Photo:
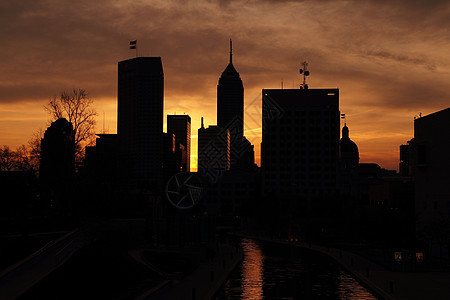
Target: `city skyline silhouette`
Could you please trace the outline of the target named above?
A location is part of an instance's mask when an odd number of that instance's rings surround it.
[[[450,62],[447,55],[450,1],[379,2],[375,0],[360,2],[254,0],[250,2],[216,0],[127,2],[73,3],[38,3],[27,0],[21,3],[0,3],[0,37],[9,42],[0,47],[0,148],[0,298],[10,299],[193,299],[227,300],[272,298],[389,299],[441,299],[450,296],[450,265],[450,185],[448,150],[450,146]]]
[[[260,167],[261,163],[260,144],[262,136],[262,123],[257,119],[260,119],[262,115],[262,110],[258,105],[260,101],[261,93],[252,100],[250,102],[247,95],[244,107],[244,121],[247,121],[244,127],[244,135],[250,137],[250,142],[255,145],[255,161]],[[167,130],[167,123],[166,119],[168,115],[176,115],[177,113],[181,115],[190,115],[189,107],[184,107],[184,112],[174,111],[172,113],[165,108],[168,102],[164,94],[164,109],[163,126],[165,133]],[[191,153],[191,158],[192,162],[191,167],[193,171],[197,171],[197,160],[198,152],[196,140],[199,137],[195,133],[191,137],[194,141]],[[399,154],[398,149],[394,152],[387,155],[392,157],[387,164],[387,169],[398,170],[398,156]],[[297,74],[298,79],[292,81],[292,88],[283,81],[280,82],[281,86],[277,88],[286,89],[296,89],[301,86],[302,78],[302,74]],[[105,113],[103,110],[103,119],[101,116],[97,116],[97,120],[96,133],[105,133]],[[199,113],[194,110],[192,114],[204,117],[206,126],[217,124],[217,118],[214,120],[209,113],[204,115],[201,112]],[[116,133],[117,123],[117,118],[113,117],[109,117],[106,133]],[[376,156],[377,162],[376,160],[364,159],[367,153],[371,154],[369,149],[368,152],[361,152],[362,162],[372,162],[379,163],[384,167],[383,162],[386,162],[386,157]],[[234,68],[231,62],[231,39],[230,41],[230,52],[229,64]],[[360,143],[361,138],[354,134],[354,139]],[[217,86],[220,86],[220,81],[219,74],[217,74]],[[413,115],[413,120],[423,114],[421,112],[417,115]],[[293,66],[293,70],[297,67],[303,67],[300,63],[296,66]],[[144,56],[136,56],[136,58],[147,58]],[[19,145],[27,143],[28,140],[18,144]],[[225,74],[229,67],[225,69],[222,75]],[[245,91],[245,78],[243,78],[244,86]],[[364,138],[362,138],[362,145],[364,145]],[[260,127],[251,128],[252,125]],[[103,126],[100,130],[101,123],[103,122]],[[309,83],[311,77],[307,77]],[[351,113],[348,119],[352,119]],[[213,102],[218,103],[215,98]],[[217,103],[215,108],[218,111]],[[207,119],[212,123],[208,124]],[[312,86],[311,88],[321,88]],[[345,125],[341,122],[341,127]],[[355,128],[356,132],[359,129]],[[239,73],[237,73],[240,80]],[[196,123],[194,119],[193,124]],[[129,60],[133,59],[132,56]],[[357,116],[358,112],[355,113]],[[388,146],[393,147],[393,145]]]
[[[6,3],[2,10],[2,38],[12,42],[15,46],[3,45],[0,49],[1,56],[13,58],[4,62],[1,83],[0,142],[13,148],[26,143],[34,131],[48,126],[46,114],[41,109],[47,100],[63,90],[79,87],[88,91],[99,113],[97,131],[102,134],[103,112],[105,112],[105,129],[110,133],[115,133],[117,111],[115,61],[133,58],[136,52],[128,47],[129,40],[139,40],[138,56],[158,56],[163,57],[166,81],[164,114],[190,114],[193,128],[200,128],[200,117],[205,115],[205,125],[217,124],[215,117],[215,99],[218,76],[227,65],[229,37],[234,41],[234,62],[242,77],[245,89],[245,107],[259,99],[262,88],[274,88],[298,86],[301,80],[298,71],[300,62],[307,59],[312,70],[309,82],[312,88],[338,88],[343,92],[341,96],[341,110],[347,114],[353,138],[359,144],[362,162],[379,162],[384,168],[397,169],[398,145],[413,134],[409,123],[418,113],[428,114],[443,108],[449,96],[448,91],[442,88],[449,79],[446,54],[447,42],[442,31],[447,20],[440,14],[449,5],[447,1],[403,3],[386,3],[368,2],[366,7],[359,3],[318,3],[289,1],[280,5],[270,1],[250,7],[240,3],[226,4],[198,1],[190,4],[184,11],[173,2],[166,4],[140,4],[139,9],[125,5],[121,8],[105,5],[109,8],[101,11],[94,7],[78,7],[76,14],[67,13],[69,19],[60,17],[51,18],[52,12],[61,17],[69,8],[61,4],[50,7],[44,5],[16,7]],[[151,29],[144,26],[147,18],[136,18],[143,13],[152,16],[152,20],[160,20]],[[210,14],[206,20],[194,17],[202,8]],[[254,143],[258,163],[260,157],[258,143]],[[185,23],[192,27],[192,34],[183,29]],[[82,27],[75,26],[77,18],[84,20]],[[171,18],[174,14],[186,16],[184,20]],[[250,129],[260,129],[260,124],[249,124]],[[352,23],[366,25],[354,30]],[[228,23],[227,29],[220,28],[219,23]],[[274,11],[287,18],[276,18]],[[90,35],[77,38],[83,32]],[[263,19],[268,20],[264,25],[259,22]],[[294,10],[299,16],[291,15]],[[74,37],[67,41],[66,36]],[[273,34],[266,34],[269,29]]]

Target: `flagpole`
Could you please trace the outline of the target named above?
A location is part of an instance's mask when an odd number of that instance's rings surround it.
[[[345,113],[341,113],[341,119],[344,119],[344,124],[346,127],[346,117]]]
[[[137,46],[137,40],[133,40],[135,41],[130,41],[129,46],[130,44],[130,49],[135,49],[135,54],[137,59],[138,55]]]

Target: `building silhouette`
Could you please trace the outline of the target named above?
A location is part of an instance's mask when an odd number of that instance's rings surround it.
[[[61,118],[51,123],[50,127],[45,131],[44,136],[41,141],[40,178],[44,180],[50,180],[58,178],[68,178],[73,176],[74,172],[74,158],[75,154],[74,133],[72,124],[63,118]]]
[[[450,217],[450,191],[449,187],[450,179],[450,161],[449,157],[450,141],[450,107],[443,110],[418,118],[414,120],[414,133],[415,155],[414,165],[415,195],[415,204],[417,220],[417,230],[419,234],[429,235],[435,238],[440,236],[445,230],[449,230],[449,226],[444,224],[448,224]]]
[[[414,168],[415,150],[416,150],[414,138],[407,142],[407,145],[400,145],[400,155],[399,172],[401,176],[414,176]]]
[[[207,129],[204,126],[202,117],[201,127],[198,131],[198,172],[207,178],[212,182],[216,182],[224,172],[230,170],[230,134],[228,130],[220,128],[221,127],[210,125]]]
[[[118,127],[119,165],[120,182],[125,189],[133,193],[145,190],[158,188],[161,183],[162,169],[162,147],[163,113],[164,77],[161,57],[138,57],[124,61],[118,62]]]
[[[186,172],[190,172],[190,167],[191,133],[191,119],[189,115],[167,115],[167,133],[175,135],[175,144],[182,144],[181,167],[181,171]]]
[[[97,136],[95,146],[87,146],[85,150],[85,161],[84,165],[95,179],[96,182],[109,183],[115,186],[117,179],[118,147],[118,138],[117,134],[96,134]]]
[[[339,183],[340,193],[347,197],[351,195],[355,198],[358,190],[358,177],[359,153],[357,145],[349,138],[349,129],[345,123],[344,127],[342,129],[342,135],[341,139],[339,143]]]
[[[221,75],[217,87],[217,127],[222,128],[229,129],[230,135],[231,159],[231,168],[234,169],[239,163],[239,159],[243,156],[243,152],[248,149],[247,144],[243,139],[244,109],[244,89],[242,81],[232,62],[232,43],[230,39],[230,52],[229,63]]]
[[[184,150],[184,146],[176,142],[175,134],[171,133],[163,133],[163,174],[164,182],[168,182],[169,178],[177,173],[181,172],[182,168],[182,158],[186,155],[186,151]]]
[[[79,196],[83,201],[79,201],[80,208],[86,212],[104,215],[109,215],[114,214],[117,209],[116,205],[117,201],[119,184],[118,177],[118,138],[117,134],[96,134],[96,146],[87,146],[85,149],[85,156],[84,165],[78,173],[84,179],[79,186],[83,186],[84,194]]]
[[[339,157],[342,169],[352,169],[356,167],[359,163],[359,153],[357,145],[349,138],[349,129],[346,124],[342,129],[342,137],[339,144]]]
[[[96,183],[98,187],[103,186],[110,186],[106,189],[111,189],[111,187],[116,187],[117,183],[118,167],[118,138],[117,134],[96,134],[96,146],[87,146],[85,149],[85,159],[84,166],[86,170]]]
[[[265,196],[276,200],[279,205],[293,214],[295,210],[304,212],[308,211],[315,200],[335,194],[337,190],[337,179],[339,148],[339,129],[340,125],[339,104],[339,89],[262,89],[262,103],[263,109],[262,128],[261,160],[263,175],[263,190]]]
[[[50,124],[52,125],[45,131],[44,136],[41,141],[40,176],[40,181],[45,188],[44,195],[59,212],[68,212],[71,208],[71,189],[73,186],[73,182],[75,170],[75,145],[74,141],[75,135],[72,124],[64,118],[60,118]]]
[[[261,198],[261,184],[260,172],[255,171],[231,170],[233,171],[226,172],[214,183],[206,185],[202,200],[209,216],[221,216],[222,218],[229,217],[228,220],[240,221],[236,218],[242,218],[255,213],[255,208],[260,204]]]

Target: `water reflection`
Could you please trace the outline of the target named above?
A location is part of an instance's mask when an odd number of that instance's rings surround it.
[[[242,264],[242,295],[243,299],[262,299],[263,295],[263,284],[264,280],[263,275],[263,270],[264,258],[262,252],[260,248],[254,241],[246,239],[247,240],[243,240],[242,244],[244,252],[244,256]]]
[[[327,256],[299,248],[260,242],[249,239],[242,239],[241,244],[244,251],[244,257],[242,263],[231,275],[225,286],[222,294],[224,299],[363,299],[372,300],[376,298]]]
[[[339,299],[360,300],[368,300],[377,299],[373,295],[362,286],[352,277],[347,273],[342,270],[341,269],[339,277],[339,284],[337,292]]]

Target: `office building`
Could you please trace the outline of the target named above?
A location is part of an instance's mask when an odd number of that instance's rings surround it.
[[[262,94],[262,103],[263,109],[262,128],[261,160],[263,175],[263,184],[264,194],[268,197],[286,205],[286,209],[296,207],[302,211],[307,211],[315,199],[323,198],[336,193],[339,150],[339,129],[340,125],[339,102],[339,89],[263,89]]]
[[[407,145],[400,145],[400,155],[399,172],[401,176],[414,176],[414,170],[415,148],[416,150],[414,139],[409,140],[411,141],[407,141]]]
[[[117,134],[96,134],[97,136],[95,146],[87,146],[85,149],[85,159],[84,166],[98,184],[108,184],[116,188],[117,181],[118,145],[118,139]]]
[[[190,161],[191,139],[191,119],[189,115],[167,115],[167,133],[175,135],[175,143],[182,145],[184,150],[182,154],[181,169],[182,172],[190,172]]]
[[[426,116],[420,117],[414,120],[414,133],[415,155],[414,171],[415,185],[415,203],[417,222],[417,231],[421,234],[428,234],[437,239],[440,235],[439,230],[443,230],[442,225],[450,219],[450,191],[449,187],[450,179],[450,160],[449,156],[450,142],[450,107]]]
[[[230,134],[231,168],[238,164],[239,160],[247,149],[246,144],[243,140],[244,108],[244,89],[242,81],[232,62],[232,45],[230,39],[230,52],[229,63],[222,73],[217,86],[217,126],[220,128],[224,128],[229,130]]]
[[[161,57],[139,57],[123,61],[118,63],[118,121],[119,167],[120,181],[126,191],[133,193],[158,189],[161,183],[162,167],[163,98],[164,92],[164,78]]]
[[[212,182],[216,182],[223,174],[223,172],[230,170],[230,135],[229,131],[212,125],[207,128],[204,127],[203,118],[202,119],[201,127],[198,131],[198,172],[203,176]]]

